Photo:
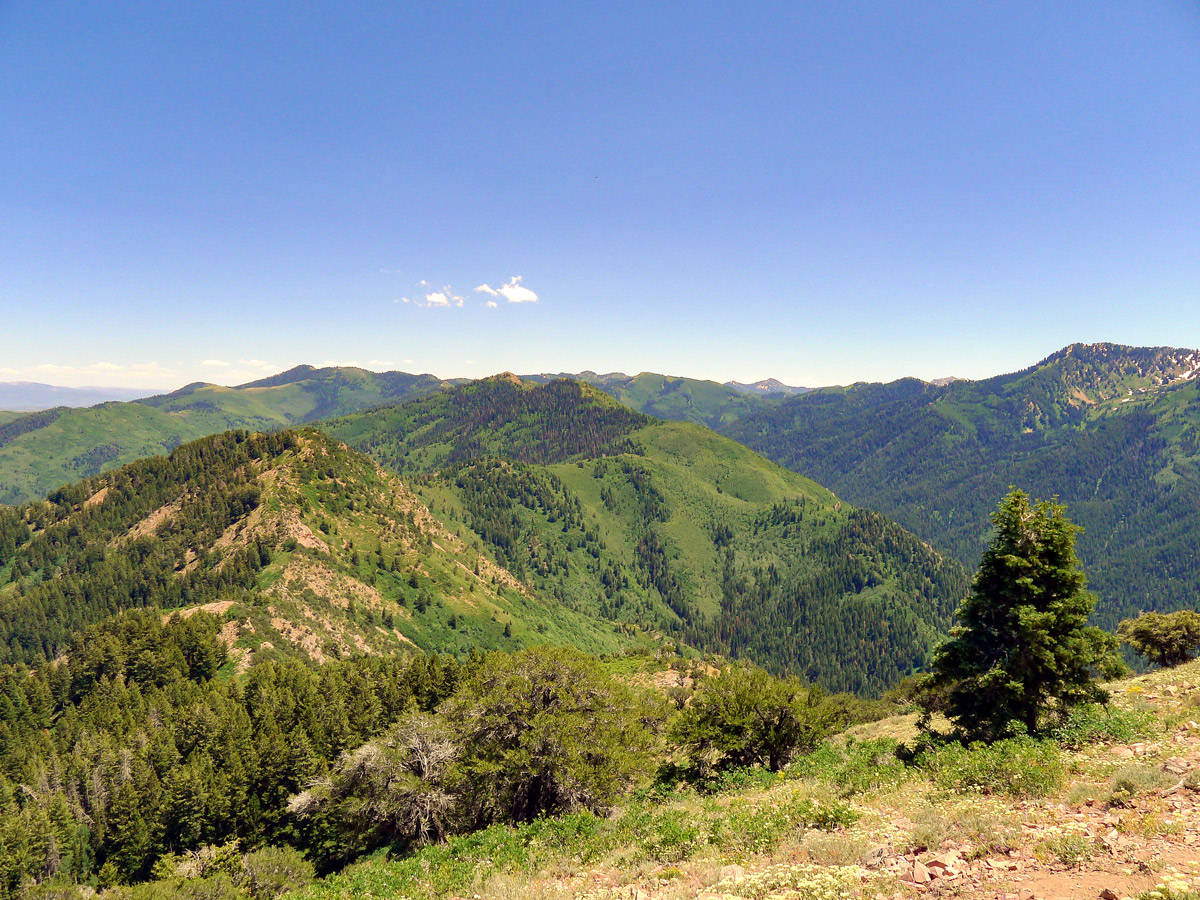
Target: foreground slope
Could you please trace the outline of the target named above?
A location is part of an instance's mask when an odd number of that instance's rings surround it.
[[[413,375],[397,372],[375,373],[360,369],[298,367],[270,378],[236,387],[197,383],[166,394],[131,402],[111,402],[80,410],[63,407],[17,416],[0,423],[0,504],[15,504],[43,497],[51,490],[140,458],[165,453],[184,442],[230,429],[271,430],[307,423],[320,418],[427,394],[446,385],[432,375]]]
[[[1200,352],[1167,348],[1134,348],[1108,344],[1070,346],[1025,371],[981,381],[958,381],[939,386],[913,380],[816,391],[741,420],[724,431],[783,465],[809,474],[847,498],[883,512],[968,566],[974,565],[987,539],[990,513],[1011,484],[1038,496],[1058,495],[1083,531],[1077,547],[1099,601],[1095,618],[1105,628],[1142,609],[1176,610],[1200,594],[1200,531],[1193,526],[1200,495]]]
[[[233,431],[180,446],[168,456],[147,459],[61,489],[42,502],[0,512],[0,661],[30,661],[58,656],[76,630],[133,607],[156,606],[167,609],[204,607],[229,621],[224,637],[243,667],[259,655],[299,654],[317,661],[358,653],[386,653],[405,648],[459,652],[473,646],[511,648],[538,641],[572,643],[597,651],[617,648],[625,640],[607,623],[544,603],[482,550],[481,542],[451,532],[405,485],[366,458],[312,430],[263,436]]]
[[[875,692],[922,665],[966,587],[965,571],[881,516],[845,505],[827,490],[696,424],[661,422],[628,410],[595,388],[563,379],[536,386],[507,375],[472,383],[407,404],[344,417],[325,423],[328,432],[399,472],[422,475],[422,496],[481,535],[510,570],[565,606],[592,615],[662,629],[698,647],[744,655],[780,671],[800,673],[834,689]]]
[[[795,762],[779,777],[759,769],[745,770],[708,790],[662,788],[631,799],[606,817],[580,815],[514,828],[498,827],[393,858],[376,855],[291,895],[291,900],[334,900],[366,896],[428,899],[464,897],[593,900],[871,900],[928,896],[986,900],[1124,897],[1140,900],[1192,900],[1200,894],[1200,724],[1200,662],[1114,684],[1112,705],[1083,711],[1055,740],[929,750],[917,764],[905,766],[893,754],[899,740],[913,743],[915,714],[860,725]],[[677,684],[692,680],[685,672],[671,672]]]

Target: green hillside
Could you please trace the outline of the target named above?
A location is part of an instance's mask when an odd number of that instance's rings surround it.
[[[559,377],[580,381],[599,388],[626,406],[645,414],[668,420],[690,421],[717,429],[753,412],[771,407],[783,401],[785,394],[756,394],[712,381],[648,373],[631,376],[620,373],[601,375],[591,372],[577,374],[520,376],[526,381],[545,384]]]
[[[77,630],[134,607],[205,609],[222,616],[226,643],[243,668],[260,656],[299,655],[318,661],[364,653],[389,653],[404,648],[461,653],[472,647],[514,648],[534,642],[570,643],[596,652],[622,647],[628,640],[611,624],[544,603],[485,552],[481,541],[442,523],[409,488],[362,456],[312,430],[261,435],[231,432],[183,445],[165,457],[153,457],[60,489],[46,501],[0,511],[0,662],[51,659],[61,653]]]
[[[435,508],[468,524],[511,571],[535,585],[538,593],[579,612],[660,629],[703,649],[745,655],[779,671],[801,673],[837,690],[877,691],[921,665],[966,587],[966,573],[881,516],[849,507],[823,488],[702,427],[689,423],[663,423],[633,413],[592,387],[564,380],[537,386],[504,376],[472,383],[412,403],[348,416],[325,423],[327,431],[403,474],[421,474],[420,492]]]
[[[58,487],[144,457],[163,454],[185,442],[231,429],[272,430],[311,422],[324,417],[427,394],[446,385],[434,376],[368,372],[360,369],[300,366],[274,377],[233,388],[196,383],[167,394],[132,402],[112,402],[85,409],[59,408],[0,420],[0,504],[16,504],[43,497]]]
[[[852,501],[880,511],[969,566],[974,566],[987,538],[989,513],[1011,484],[1038,496],[1060,495],[1073,520],[1085,528],[1077,546],[1094,590],[1100,595],[1096,621],[1107,628],[1140,609],[1171,610],[1191,604],[1200,592],[1200,532],[1193,525],[1200,499],[1200,387],[1195,378],[1200,362],[1197,351],[1098,344],[1071,346],[1024,371],[981,381],[957,381],[942,387],[912,380],[815,391],[746,418],[724,431],[782,464],[815,478]]]

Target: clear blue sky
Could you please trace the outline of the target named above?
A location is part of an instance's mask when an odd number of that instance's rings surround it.
[[[1171,0],[1060,2],[563,3],[0,2],[0,380],[167,386],[198,379],[232,383],[299,363],[346,362],[455,376],[505,371],[648,370],[743,382],[769,376],[802,385],[1013,371],[1074,340],[1200,346],[1200,3]]]

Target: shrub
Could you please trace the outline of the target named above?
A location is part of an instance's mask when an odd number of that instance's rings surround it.
[[[1160,769],[1140,764],[1131,764],[1122,767],[1114,774],[1109,802],[1115,806],[1127,806],[1138,796],[1167,786],[1172,783],[1172,778]]]
[[[688,859],[707,842],[704,834],[694,822],[689,822],[687,814],[680,810],[671,810],[656,818],[651,825],[648,833],[640,842],[640,850],[645,857],[663,862],[680,862]]]
[[[595,660],[572,648],[535,647],[514,654],[488,653],[440,710],[460,744],[459,776],[470,819],[476,822],[528,822],[540,816],[583,810],[604,811],[648,770],[659,719],[631,689],[607,676]]]
[[[774,850],[787,834],[806,829],[829,831],[852,824],[858,819],[858,814],[843,802],[823,803],[794,795],[784,801],[768,798],[758,803],[739,801],[731,803],[726,817],[719,821],[713,841],[725,849],[746,853],[762,853]]]
[[[1035,855],[1042,858],[1053,857],[1064,866],[1071,867],[1076,867],[1089,860],[1095,855],[1096,847],[1086,835],[1068,833],[1048,837],[1041,841],[1034,851]]]
[[[1078,749],[1086,745],[1105,741],[1130,742],[1151,732],[1155,724],[1153,714],[1148,710],[1128,710],[1100,704],[1084,704],[1071,709],[1064,722],[1053,731],[1052,736],[1063,745],[1071,749]]]
[[[974,790],[987,794],[1001,794],[1024,797],[1041,797],[1061,789],[1065,779],[1065,768],[1058,745],[1054,742],[1022,736],[998,741],[990,745],[976,743],[969,746],[953,743],[924,751],[917,758],[917,764],[928,772],[940,788],[957,791]]]
[[[1190,610],[1181,610],[1172,613],[1164,614],[1149,612],[1134,618],[1121,621],[1118,627],[1118,634],[1123,641],[1156,665],[1166,667],[1178,665],[1191,660],[1200,646],[1200,613]]]
[[[823,781],[835,787],[844,798],[872,790],[898,786],[910,777],[910,771],[897,756],[898,742],[892,739],[882,738],[861,742],[849,741],[843,749],[825,742],[811,753],[797,758],[788,768],[789,777]]]
[[[299,816],[329,815],[345,830],[355,836],[355,842],[368,847],[382,840],[422,843],[446,837],[457,800],[448,784],[453,762],[460,750],[445,724],[427,713],[413,713],[392,727],[383,737],[342,754],[332,773],[289,801],[289,811]]]
[[[671,735],[686,751],[693,766],[703,776],[722,769],[760,765],[777,772],[798,753],[811,750],[842,721],[842,713],[835,704],[829,703],[819,689],[807,686],[795,679],[777,679],[758,667],[743,664],[730,667],[703,681],[696,691],[691,704],[675,721]]]
[[[763,789],[778,781],[779,775],[761,766],[746,767],[726,769],[716,772],[711,777],[696,784],[696,788],[704,793],[719,794],[741,793],[753,789]]]
[[[304,887],[314,879],[314,866],[291,847],[266,847],[246,854],[243,860],[243,877],[245,886],[253,900],[271,900],[291,891]]]

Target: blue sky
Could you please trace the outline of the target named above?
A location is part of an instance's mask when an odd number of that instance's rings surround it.
[[[1024,367],[1073,340],[1200,346],[1200,3],[1162,2],[562,3],[0,3],[0,380],[172,387],[194,379],[236,383],[296,364],[337,362],[458,376],[504,371],[656,371],[743,382],[771,376],[800,385],[951,375],[978,377]]]

